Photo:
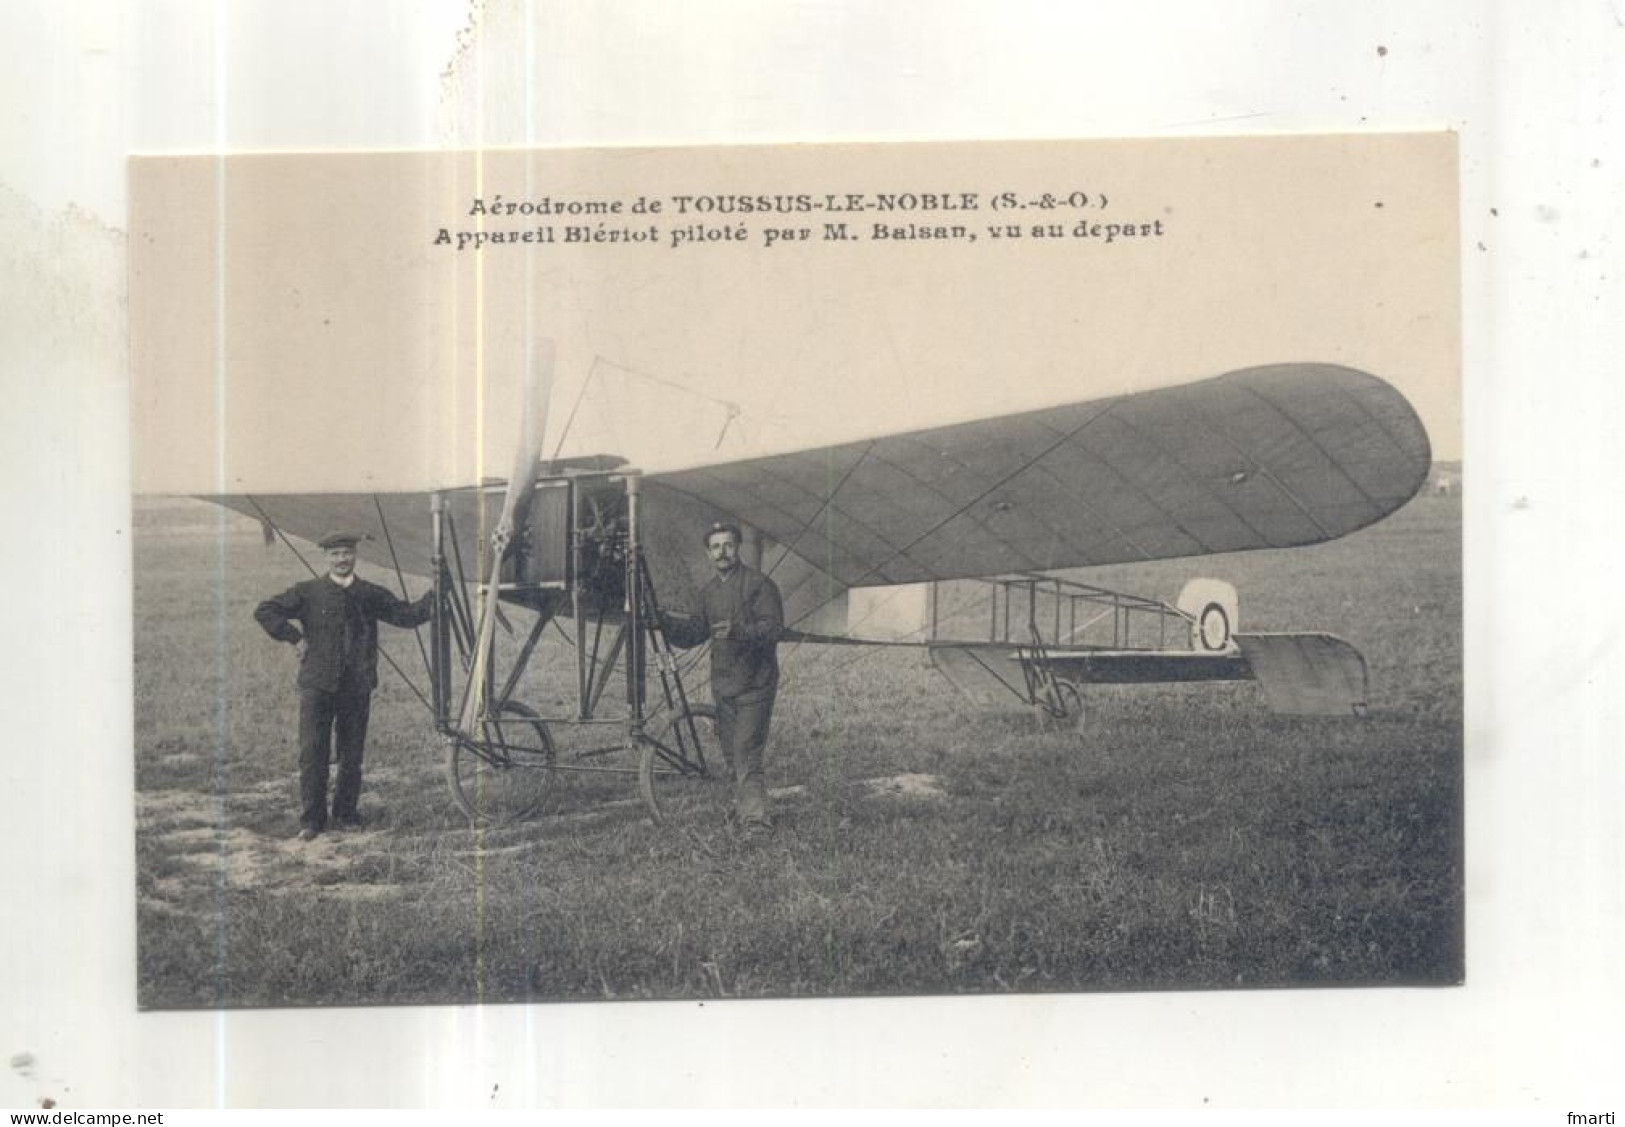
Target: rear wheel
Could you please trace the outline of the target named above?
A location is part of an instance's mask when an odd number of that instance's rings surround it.
[[[1055,678],[1035,706],[1035,712],[1040,728],[1055,729],[1078,726],[1083,722],[1084,710],[1081,692],[1075,683]]]
[[[1062,718],[1073,727],[1082,726],[1085,716],[1083,700],[1079,687],[1071,682],[1060,682],[1060,689],[1061,699],[1066,710],[1066,715]]]
[[[454,801],[475,826],[489,827],[503,825],[528,817],[542,807],[557,782],[554,747],[546,724],[527,706],[510,700],[502,706],[500,718],[483,723],[483,740],[476,742],[459,733],[447,744],[445,770]]]

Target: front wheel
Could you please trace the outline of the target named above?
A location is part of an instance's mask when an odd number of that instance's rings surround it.
[[[445,771],[453,799],[475,827],[496,827],[526,818],[542,807],[556,783],[555,750],[546,724],[527,706],[510,700],[502,705],[500,717],[483,723],[483,740],[475,741],[461,733],[449,738],[446,750]]]
[[[659,738],[645,736],[640,740],[638,773],[640,793],[654,822],[662,823],[673,804],[675,789],[687,782],[715,777],[713,765],[721,766],[720,746],[716,736],[716,709],[710,704],[694,704],[674,716]]]

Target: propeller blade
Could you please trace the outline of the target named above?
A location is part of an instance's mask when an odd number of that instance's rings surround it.
[[[553,379],[555,347],[551,340],[537,341],[533,360],[522,386],[520,426],[512,470],[507,481],[501,514],[492,537],[488,578],[481,606],[469,686],[459,724],[464,733],[472,736],[475,724],[485,711],[485,695],[496,624],[499,618],[500,570],[514,535],[516,515],[533,486],[542,451]]]

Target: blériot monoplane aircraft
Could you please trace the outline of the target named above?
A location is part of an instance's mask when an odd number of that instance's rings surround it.
[[[1380,378],[1343,366],[1300,362],[1244,369],[1198,382],[807,450],[646,475],[611,456],[544,461],[540,448],[552,375],[549,349],[526,396],[512,474],[505,480],[424,492],[217,495],[206,498],[258,519],[277,535],[312,540],[335,526],[367,532],[359,555],[382,568],[431,580],[437,597],[424,655],[428,690],[414,687],[443,739],[453,797],[477,824],[527,814],[560,771],[633,771],[656,820],[669,781],[707,775],[710,705],[691,696],[680,661],[660,631],[661,608],[687,609],[707,574],[696,531],[726,517],[744,529],[743,560],[772,576],[784,595],[788,639],[814,643],[921,645],[949,681],[979,702],[1004,693],[1053,718],[1077,713],[1084,684],[1256,679],[1277,711],[1353,715],[1365,709],[1365,662],[1350,644],[1327,634],[1249,634],[1238,631],[1235,590],[1215,580],[1195,580],[1174,605],[1083,584],[1052,573],[1093,566],[1317,544],[1371,525],[1405,504],[1426,481],[1432,455],[1424,427],[1406,398]],[[924,636],[866,639],[848,609],[852,591],[927,584],[934,612],[944,591],[969,584],[985,598],[984,632],[949,631],[935,612]],[[523,697],[540,642],[551,625],[573,647],[572,700],[564,711],[533,707]],[[629,752],[637,765],[616,768],[606,757]],[[501,626],[514,644],[495,644]]]

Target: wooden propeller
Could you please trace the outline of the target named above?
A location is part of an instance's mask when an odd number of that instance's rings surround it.
[[[544,440],[553,379],[555,344],[548,339],[536,343],[534,358],[523,380],[519,430],[512,470],[508,478],[501,513],[491,538],[488,576],[480,608],[477,637],[459,728],[470,736],[485,714],[485,699],[496,625],[499,617],[499,585],[502,564],[513,541],[515,516],[520,504],[533,487]]]

